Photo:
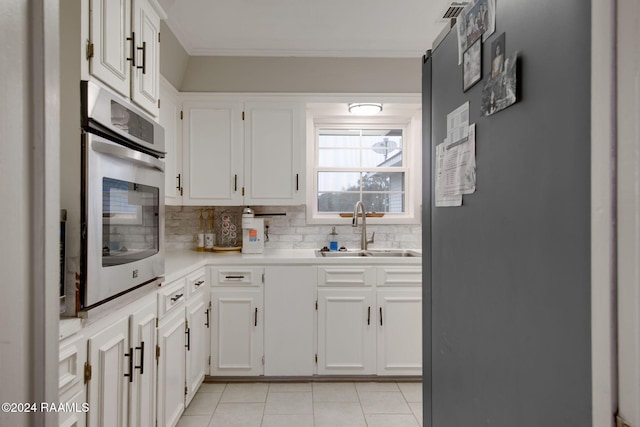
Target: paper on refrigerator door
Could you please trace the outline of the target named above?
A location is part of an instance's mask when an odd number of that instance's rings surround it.
[[[475,123],[469,126],[468,137],[466,141],[461,141],[448,147],[447,154],[445,158],[445,168],[448,168],[452,176],[446,181],[447,185],[444,192],[444,195],[470,194],[475,192],[476,182],[475,136]]]
[[[469,127],[468,138],[452,143],[447,139],[436,147],[436,206],[460,206],[462,203],[462,195],[475,192],[476,184],[475,136],[475,123]]]
[[[469,131],[469,102],[466,102],[447,115],[447,139],[449,144],[454,144],[467,139]]]
[[[462,194],[454,195],[445,195],[444,183],[445,179],[444,174],[445,170],[444,166],[445,160],[446,148],[448,141],[446,138],[443,143],[437,145],[436,148],[435,175],[435,203],[436,207],[448,207],[461,206],[462,202]]]

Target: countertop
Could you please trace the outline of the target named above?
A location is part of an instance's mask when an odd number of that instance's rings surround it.
[[[165,252],[165,281],[169,282],[179,278],[207,265],[355,265],[393,265],[397,264],[404,265],[421,265],[422,257],[333,257],[329,258],[317,257],[314,249],[265,249],[262,254],[245,254],[238,252],[224,253],[198,252],[194,250],[173,250]],[[420,250],[412,250],[420,253]]]
[[[245,254],[238,252],[215,253],[207,252],[198,252],[194,250],[173,250],[165,252],[165,272],[163,286],[206,266],[223,266],[246,265],[254,266],[275,265],[397,265],[420,266],[422,262],[422,257],[348,257],[344,258],[336,257],[317,257],[314,249],[265,249],[262,254]],[[62,340],[93,324],[108,318],[109,314],[125,308],[130,304],[157,292],[157,283],[150,283],[134,290],[112,301],[105,303],[97,308],[84,313],[83,318],[61,318],[59,339]],[[421,250],[411,250],[421,254]]]

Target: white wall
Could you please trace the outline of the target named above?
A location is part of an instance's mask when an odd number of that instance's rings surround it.
[[[0,243],[0,269],[2,273],[2,288],[3,296],[0,300],[0,323],[6,327],[0,328],[0,374],[2,381],[0,388],[0,402],[24,402],[30,400],[29,383],[30,379],[29,360],[23,356],[29,354],[29,333],[30,327],[29,310],[31,277],[28,260],[29,252],[30,201],[28,195],[30,183],[29,138],[29,120],[25,113],[28,108],[29,88],[27,79],[29,66],[28,47],[27,1],[10,0],[0,2],[0,39],[14,41],[0,43],[0,75],[4,83],[0,86],[0,96],[4,100],[0,107],[0,126],[3,140],[0,157],[0,172],[3,182],[9,185],[0,185],[0,196],[4,209],[0,210],[0,220],[3,225]],[[28,417],[1,412],[0,425],[18,425],[26,423]]]
[[[4,0],[0,5],[0,39],[4,41],[0,47],[0,76],[3,82],[1,87],[0,126],[2,133],[0,172],[3,184],[0,188],[2,235],[0,246],[0,270],[2,274],[2,297],[0,301],[0,371],[0,402],[40,402],[57,400],[58,317],[57,288],[58,275],[57,242],[59,185],[58,181],[59,159],[59,144],[58,19],[58,3],[44,0]],[[57,425],[57,414],[20,414],[0,412],[0,425]]]
[[[637,45],[640,38],[640,3],[636,0],[617,0],[617,7],[617,123],[618,209],[618,309],[619,415],[631,426],[640,426],[640,222],[640,127],[638,122],[640,115],[640,50]]]

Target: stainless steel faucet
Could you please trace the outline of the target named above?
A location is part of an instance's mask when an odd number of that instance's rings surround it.
[[[367,250],[368,243],[374,243],[375,232],[372,233],[371,240],[367,240],[366,223],[366,213],[365,208],[363,202],[359,200],[355,203],[352,222],[352,227],[358,227],[358,211],[361,210],[362,212],[362,223],[361,246],[361,250]]]

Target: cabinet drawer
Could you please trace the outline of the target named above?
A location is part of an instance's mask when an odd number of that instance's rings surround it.
[[[201,269],[186,277],[186,283],[187,297],[190,298],[196,293],[203,290],[207,287],[206,274],[205,269]]]
[[[378,286],[416,286],[418,287],[422,285],[422,271],[421,267],[377,267],[377,282]]]
[[[318,267],[318,286],[370,286],[374,285],[376,277],[374,267]]]
[[[231,267],[219,268],[215,267],[211,269],[211,282],[212,286],[236,286],[240,285],[245,286],[258,286],[262,284],[263,280],[263,275],[264,269],[260,267]]]
[[[174,309],[179,306],[184,306],[184,302],[186,298],[185,293],[185,278],[183,278],[171,283],[167,285],[163,285],[158,292],[158,318],[160,318]]]

